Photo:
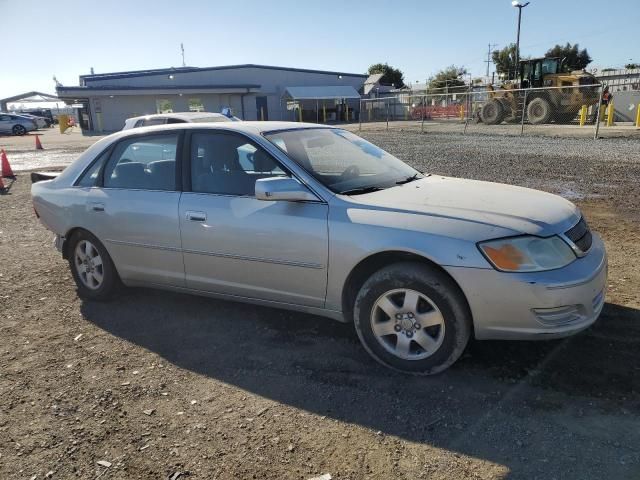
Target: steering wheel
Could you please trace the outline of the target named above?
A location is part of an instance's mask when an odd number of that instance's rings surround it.
[[[355,165],[351,165],[345,169],[341,175],[341,179],[346,179],[358,177],[360,174],[360,169]]]

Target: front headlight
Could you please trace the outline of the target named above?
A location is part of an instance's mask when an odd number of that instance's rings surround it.
[[[557,236],[543,238],[532,236],[521,236],[484,242],[480,242],[478,246],[483,254],[497,270],[512,272],[527,272],[551,270],[566,266],[577,258],[567,243]]]

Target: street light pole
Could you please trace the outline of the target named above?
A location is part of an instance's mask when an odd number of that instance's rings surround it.
[[[520,54],[519,50],[520,32],[521,23],[522,9],[529,5],[530,2],[525,2],[527,3],[522,4],[517,0],[512,0],[512,6],[518,8],[518,13],[517,36],[515,57],[515,73],[514,77],[517,77],[517,74],[519,66],[519,62]]]

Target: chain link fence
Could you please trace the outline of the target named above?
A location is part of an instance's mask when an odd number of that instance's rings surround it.
[[[360,100],[359,129],[397,127],[410,130],[445,132],[499,134],[509,135],[572,133],[596,137],[602,132],[601,128],[614,126],[614,107],[603,98],[604,86],[599,84],[520,89],[487,87],[481,90],[449,91],[434,93],[404,92],[377,98]]]

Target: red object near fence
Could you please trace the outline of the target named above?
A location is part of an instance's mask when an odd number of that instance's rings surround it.
[[[420,106],[414,107],[411,111],[411,118],[414,120],[420,120],[423,118],[426,120],[460,118],[460,111],[461,105],[457,104],[452,104],[447,106]],[[462,106],[463,112],[467,112],[464,106]]]

